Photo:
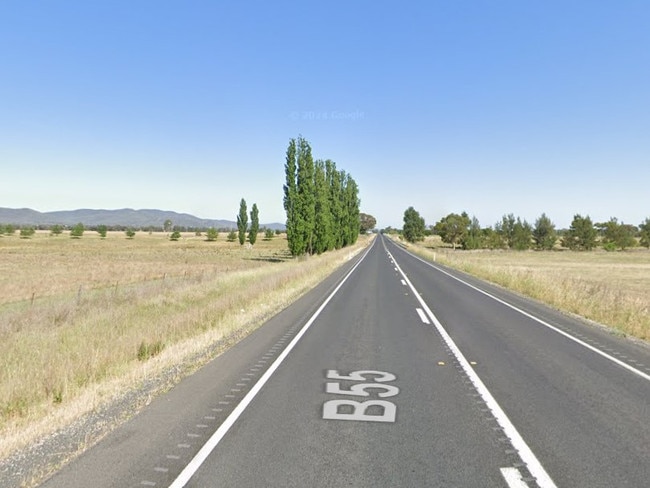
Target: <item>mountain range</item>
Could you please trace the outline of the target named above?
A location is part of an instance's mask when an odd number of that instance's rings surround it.
[[[185,213],[152,209],[118,209],[114,210],[92,209],[82,209],[63,211],[41,212],[27,208],[17,209],[0,207],[0,223],[21,226],[48,226],[52,225],[73,226],[80,223],[90,227],[99,225],[131,227],[135,228],[162,227],[166,220],[170,220],[173,226],[204,229],[213,227],[217,229],[237,229],[236,221],[209,219],[204,219]],[[259,224],[261,228],[265,228],[285,230],[285,225],[280,223]]]

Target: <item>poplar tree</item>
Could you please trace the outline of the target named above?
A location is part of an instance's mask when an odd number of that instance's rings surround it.
[[[300,136],[297,140],[291,139],[287,150],[285,165],[284,206],[287,216],[286,227],[288,246],[292,255],[310,254],[323,252],[355,243],[360,231],[359,190],[356,181],[346,172],[337,170],[335,163],[330,160],[314,162],[310,144]]]
[[[357,240],[359,235],[360,229],[359,209],[358,186],[353,178],[348,174],[346,178],[346,182],[344,195],[345,215],[344,246],[353,245]]]
[[[330,160],[326,160],[326,177],[328,185],[328,197],[331,216],[331,237],[329,249],[338,249],[342,247],[343,240],[342,237],[342,212],[341,189],[341,173],[338,171],[334,162]]]
[[[332,234],[332,217],[329,205],[329,194],[326,178],[325,162],[319,160],[315,162],[314,175],[315,199],[315,207],[314,244],[313,249],[318,255],[326,251],[331,248]]]
[[[259,212],[256,203],[254,203],[250,214],[251,220],[251,224],[249,232],[249,241],[251,245],[254,245],[256,241],[257,235],[259,231]]]
[[[288,245],[291,254],[295,256],[302,253],[303,245],[301,240],[302,236],[298,231],[298,228],[302,227],[299,222],[301,217],[298,208],[297,171],[297,151],[295,139],[291,139],[286,153],[285,170],[284,201],[284,206],[287,217],[286,224],[286,230]]]
[[[240,204],[240,209],[237,218],[238,236],[240,245],[243,245],[245,241],[248,224],[247,206],[244,198],[242,198]]]
[[[301,236],[302,245],[299,254],[308,253],[313,255],[313,245],[315,218],[314,170],[314,164],[310,145],[305,139],[300,136],[297,142],[297,197],[298,226],[295,232]]]

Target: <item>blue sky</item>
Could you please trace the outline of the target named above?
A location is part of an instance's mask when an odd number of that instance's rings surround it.
[[[612,217],[636,225],[650,215],[650,3],[646,1],[431,0],[422,2],[346,1],[311,2],[253,1],[98,1],[6,0],[0,3],[0,206],[45,211],[84,208],[156,208],[190,213],[202,217],[234,220],[242,197],[259,206],[261,222],[285,221],[282,194],[284,156],[289,139],[301,134],[311,143],[315,158],[332,159],[355,178],[360,188],[361,210],[377,217],[379,227],[401,227],[404,210],[413,205],[430,225],[449,213],[466,211],[488,227],[510,212],[532,223],[543,211],[560,227],[567,227],[577,212],[602,222]]]

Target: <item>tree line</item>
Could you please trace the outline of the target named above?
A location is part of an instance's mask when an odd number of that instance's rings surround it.
[[[343,170],[338,170],[333,160],[313,160],[311,145],[301,135],[297,139],[291,139],[287,148],[285,164],[284,207],[287,216],[286,229],[289,250],[293,256],[308,254],[316,254],[350,245],[355,243],[361,230],[359,188],[352,176]]]
[[[413,207],[409,207],[404,214],[404,226],[401,233],[408,242],[415,242],[424,239],[425,234],[438,234],[444,243],[467,250],[478,249],[551,250],[558,244],[571,250],[591,250],[599,246],[608,251],[623,250],[640,245],[650,249],[650,217],[637,226],[626,224],[614,217],[605,222],[593,222],[589,216],[575,214],[568,229],[558,230],[549,217],[543,212],[533,225],[512,214],[505,215],[493,226],[481,227],[476,217],[470,218],[466,211],[460,214],[450,213],[427,230],[423,219]]]

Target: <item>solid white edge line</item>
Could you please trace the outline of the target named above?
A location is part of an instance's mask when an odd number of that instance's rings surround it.
[[[511,467],[501,468],[500,470],[504,479],[510,488],[529,488],[525,481],[523,481],[521,474],[517,468]]]
[[[416,310],[422,322],[426,324],[430,325],[430,321],[429,320],[422,309],[420,308],[416,308]]]
[[[436,270],[477,291],[490,298],[556,332],[599,355],[637,375],[646,380],[650,381],[650,374],[647,374],[620,360],[593,346],[533,315],[483,290],[465,281],[421,258],[405,250],[409,255]]]
[[[198,452],[168,488],[183,488],[192,477],[238,419],[258,393],[310,327],[326,306],[365,258],[375,244],[374,242],[346,275],[305,324],[294,338],[287,346],[242,400]]]
[[[540,488],[557,488],[555,484],[534,454],[485,385],[476,373],[453,340],[422,298],[395,260],[395,263],[408,285],[431,320],[439,333],[484,401],[494,417],[529,470],[536,480]]]

